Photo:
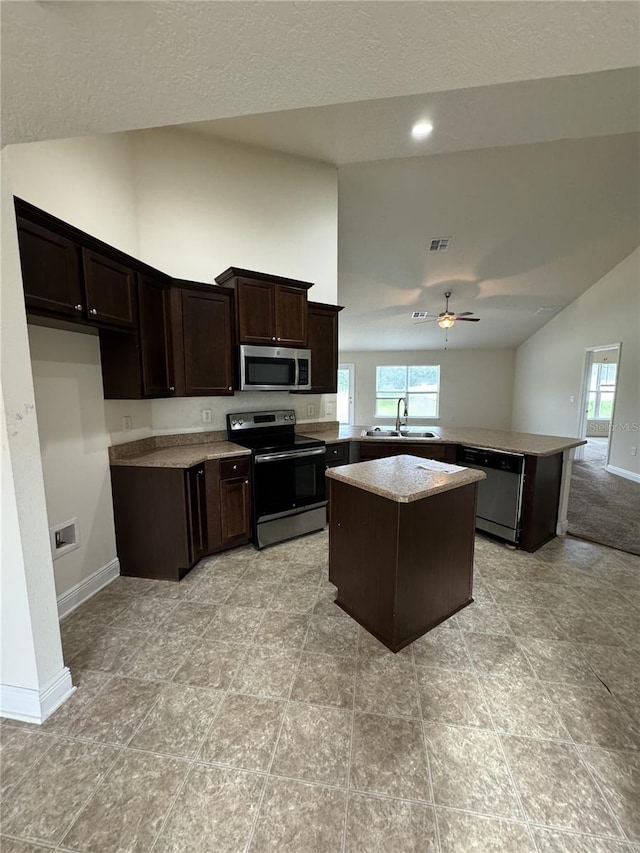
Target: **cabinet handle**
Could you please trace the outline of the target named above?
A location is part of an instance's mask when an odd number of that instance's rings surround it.
[[[98,313],[96,308],[90,308],[89,311],[90,314],[95,315]]]
[[[228,386],[228,390],[230,391],[232,390],[232,386]]]
[[[276,339],[279,341],[281,341],[281,338],[279,337]]]
[[[75,310],[80,311],[82,311],[82,307],[84,307],[80,304],[78,304],[74,306]]]
[[[248,484],[249,482],[248,478],[247,480],[244,481],[245,484]]]
[[[237,464],[234,464],[233,466],[233,470],[237,470],[237,466],[238,468]]]
[[[169,391],[175,391],[175,386],[169,386]]]
[[[276,338],[274,335],[272,338],[273,342],[274,340],[275,342]]]

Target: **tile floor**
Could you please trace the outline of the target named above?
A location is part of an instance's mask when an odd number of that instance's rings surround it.
[[[515,552],[478,537],[474,604],[395,656],[333,605],[334,588],[327,581],[327,537],[321,533],[257,553],[249,547],[201,562],[180,585],[121,577],[62,622],[64,650],[79,690],[41,727],[2,723],[2,852],[25,853],[46,849],[106,853],[127,851],[235,853],[239,851],[383,853],[493,853],[630,853],[640,848],[640,558],[576,540],[559,538],[534,555]]]

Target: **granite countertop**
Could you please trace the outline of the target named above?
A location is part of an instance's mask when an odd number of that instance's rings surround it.
[[[407,455],[391,457],[327,469],[326,476],[399,503],[408,503],[479,481],[487,476],[481,471]]]
[[[188,468],[208,460],[220,459],[233,456],[250,455],[250,450],[225,440],[219,440],[206,443],[188,444],[154,449],[129,457],[111,459],[111,465],[137,467]]]
[[[381,442],[404,442],[424,444],[452,444],[469,446],[536,456],[549,456],[586,443],[585,439],[514,432],[506,430],[498,430],[468,427],[461,428],[434,426],[426,426],[415,428],[430,431],[436,435],[432,438],[405,436],[366,436],[367,427],[355,426],[341,426],[328,429],[319,428],[310,430],[305,429],[304,434],[312,437],[319,438],[327,442],[334,442],[358,440]]]

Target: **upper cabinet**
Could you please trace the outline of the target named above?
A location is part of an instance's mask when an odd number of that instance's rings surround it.
[[[232,293],[216,286],[189,282],[178,282],[179,286],[172,289],[173,324],[177,355],[176,364],[178,392],[181,396],[213,396],[233,394]]]
[[[309,345],[311,352],[311,386],[310,393],[337,393],[338,352],[338,313],[342,310],[342,306],[308,302],[308,323]]]
[[[101,323],[132,329],[136,320],[135,309],[135,272],[123,264],[83,247],[82,253],[87,307],[89,318]]]
[[[215,278],[217,283],[233,289],[235,302],[236,326],[236,343],[244,344],[280,345],[295,347],[306,347],[308,343],[307,304],[307,292],[311,283],[231,267]]]
[[[174,396],[175,392],[175,375],[173,334],[171,322],[171,287],[168,281],[145,275],[138,275],[138,306],[141,378],[143,395],[149,397]]]

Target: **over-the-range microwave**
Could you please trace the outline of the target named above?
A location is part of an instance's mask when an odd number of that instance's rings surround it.
[[[307,349],[246,345],[240,345],[240,390],[311,390],[311,351]]]

